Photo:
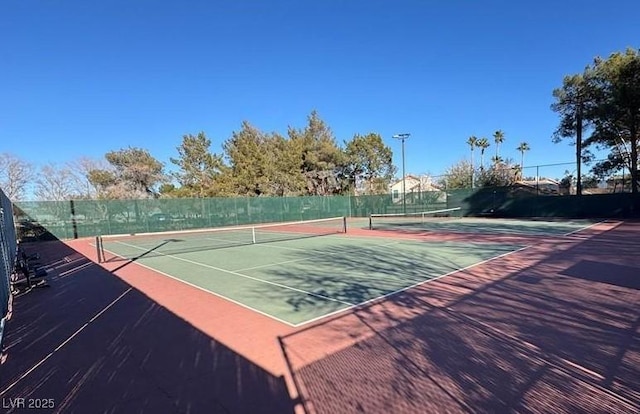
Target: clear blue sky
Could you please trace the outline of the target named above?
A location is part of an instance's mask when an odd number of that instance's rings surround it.
[[[314,108],[333,130],[340,143],[358,133],[379,132],[393,149],[396,166],[401,167],[400,143],[391,138],[394,133],[407,132],[413,134],[406,144],[406,172],[438,174],[470,153],[466,141],[470,135],[490,137],[497,128],[506,132],[502,155],[519,160],[518,143],[526,140],[532,148],[525,156],[525,166],[574,160],[570,144],[551,144],[551,135],[559,119],[550,109],[553,88],[560,86],[564,75],[579,72],[597,55],[604,56],[640,43],[640,2],[633,0],[508,1],[344,0],[301,1],[293,0],[162,1],[158,0],[7,0],[0,2],[0,152],[10,152],[36,164],[61,163],[85,156],[101,159],[106,152],[132,146],[145,148],[169,167],[183,134],[205,131],[213,142],[212,149],[220,153],[222,144],[245,119],[264,131],[285,133],[289,125],[302,128]]]

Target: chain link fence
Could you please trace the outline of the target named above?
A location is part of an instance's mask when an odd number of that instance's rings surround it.
[[[5,319],[8,313],[9,308],[11,275],[13,273],[16,261],[17,241],[12,211],[12,203],[0,188],[0,345],[2,342]]]

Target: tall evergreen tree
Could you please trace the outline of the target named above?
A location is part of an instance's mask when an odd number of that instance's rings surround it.
[[[148,150],[134,147],[108,152],[105,157],[109,164],[109,168],[88,171],[89,179],[93,185],[100,189],[100,196],[107,198],[135,198],[154,197],[158,194],[157,187],[167,181],[163,164],[151,155]]]
[[[634,194],[638,193],[638,145],[640,141],[640,53],[638,49],[629,48],[624,52],[613,53],[607,59],[597,58],[580,74],[565,77],[562,87],[554,91],[555,102],[552,109],[560,114],[561,120],[555,136],[556,141],[566,137],[577,136],[582,133],[582,129],[589,127],[591,133],[586,139],[576,138],[576,145],[582,144],[582,151],[576,150],[576,157],[585,156],[590,147],[609,148],[611,152],[607,160],[596,164],[592,171],[602,175],[625,168],[629,169],[631,176],[631,187]]]
[[[176,158],[170,158],[170,161],[179,168],[173,175],[181,186],[183,195],[194,197],[202,197],[220,194],[220,189],[216,188],[216,179],[219,178],[224,168],[224,164],[221,156],[211,153],[210,149],[211,143],[204,132],[200,132],[195,136],[190,134],[184,135],[181,145],[177,147],[179,156]]]
[[[242,129],[238,132],[233,132],[232,137],[223,144],[224,152],[229,161],[229,168],[227,179],[230,184],[233,193],[244,196],[257,196],[267,192],[267,188],[269,183],[270,159],[267,149],[267,136],[262,132],[246,121],[242,123]]]
[[[553,90],[553,95],[556,100],[551,106],[552,110],[560,114],[561,118],[560,124],[554,133],[554,142],[559,143],[562,139],[575,137],[576,157],[576,194],[581,196],[582,190],[582,175],[581,171],[583,156],[583,140],[582,135],[587,123],[584,116],[585,112],[589,112],[593,107],[593,101],[589,90],[588,79],[590,70],[586,68],[584,76],[580,74],[571,76],[566,76],[563,81],[563,87]]]
[[[382,191],[386,192],[388,185],[395,173],[395,167],[393,164],[393,154],[391,148],[385,144],[379,134],[371,133],[364,136],[357,134],[349,141],[345,144],[345,152],[347,159],[347,167],[349,180],[354,186],[358,176],[365,180],[367,193],[372,194]]]
[[[595,145],[608,147],[624,155],[621,159],[622,165],[627,165],[630,171],[632,193],[637,194],[639,182],[638,165],[638,147],[640,140],[640,50],[629,48],[624,53],[618,52],[605,59],[597,58],[591,68],[592,73],[589,84],[592,91],[594,101],[593,108],[586,115],[593,124],[593,133],[585,142],[585,146]]]
[[[301,170],[307,181],[307,192],[311,195],[325,195],[338,193],[342,191],[341,184],[338,178],[339,174],[346,162],[345,155],[338,146],[331,130],[319,117],[316,111],[312,111],[308,118],[306,127],[301,130],[289,128],[288,134],[293,143],[293,147],[299,155],[301,160]]]

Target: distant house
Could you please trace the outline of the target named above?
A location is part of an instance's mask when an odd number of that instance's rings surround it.
[[[403,194],[403,182],[402,178],[392,182],[390,186],[390,190],[392,197],[393,203],[401,203],[406,195],[406,199],[412,199],[420,193],[431,192],[442,192],[439,188],[434,185],[430,176],[426,176],[405,175],[404,186],[405,190]]]
[[[534,194],[547,195],[560,195],[560,184],[558,181],[542,177],[537,180],[522,180],[516,181],[513,185],[516,189]]]
[[[631,178],[627,175],[619,176],[614,176],[606,180],[606,186],[607,192],[611,193],[620,192],[626,192],[630,191],[631,183]]]
[[[585,188],[582,190],[582,194],[584,195],[599,194],[609,194],[613,192],[611,188],[604,188],[599,187],[595,188]]]

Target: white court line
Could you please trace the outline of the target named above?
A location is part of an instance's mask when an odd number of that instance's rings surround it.
[[[368,304],[397,294],[419,286],[469,269],[515,253],[522,251],[531,247],[532,246],[526,246],[516,250],[499,255],[473,264],[459,269],[454,270],[436,277],[424,280],[388,293],[384,295],[350,306],[306,321],[293,326],[299,327],[309,323],[347,311],[360,308]]]
[[[471,268],[524,250],[532,246],[528,245],[519,249],[496,256],[459,269],[454,270],[430,279],[422,280],[410,285],[366,301],[358,304],[351,304],[346,302],[338,301],[349,306],[297,324],[293,324],[234,300],[215,292],[203,288],[140,263],[136,262],[139,265],[206,292],[230,301],[240,306],[294,327],[298,327],[344,312],[362,307],[368,304],[436,280],[467,270]],[[266,243],[261,246],[294,251],[313,252],[313,250],[284,246],[280,246]],[[382,247],[402,243],[424,243],[418,238],[409,238],[379,245],[377,245]],[[353,235],[346,237],[339,235],[342,240],[347,240],[357,242],[358,239],[375,240],[379,240],[379,237]],[[563,235],[567,236],[577,232],[582,231],[601,223],[607,220],[598,222]],[[233,273],[224,269],[220,269],[210,266],[204,265],[224,272]],[[189,260],[167,255],[176,259],[188,261]],[[337,253],[323,252],[323,254],[341,254]],[[194,264],[203,265],[197,262],[193,262]],[[240,275],[243,277],[249,277],[246,275]],[[139,249],[137,246],[130,246]],[[283,263],[277,263],[273,266]],[[254,268],[240,270],[249,270]],[[334,235],[327,235],[330,237]],[[262,282],[271,283],[266,281]]]
[[[168,273],[161,271],[135,260],[134,264],[150,270],[196,289],[233,303],[244,308],[275,320],[291,327],[295,327],[295,325],[289,322],[240,302],[219,293],[207,289],[179,278]],[[120,257],[123,259],[128,259],[108,250],[104,250],[115,256]]]
[[[326,300],[341,303],[350,306],[355,305],[352,303],[343,301],[319,294],[307,291],[282,284],[265,280],[242,274],[238,272],[232,271],[183,258],[172,255],[155,252],[157,254],[196,265],[203,267],[245,278],[259,282],[276,286],[308,295],[320,298]],[[146,251],[146,249],[119,241],[117,243],[130,247]]]
[[[290,323],[240,302],[236,301],[221,294],[211,291],[138,262],[136,264],[157,272],[176,280],[234,303],[240,306],[276,320],[293,327],[299,327],[312,322],[359,307],[418,286],[450,275],[470,268],[523,250],[532,246],[527,246],[522,248],[493,257],[430,279],[422,280],[410,285],[391,292],[384,295],[373,298],[361,303],[355,304],[341,301],[337,301],[348,306],[337,310],[297,324]],[[374,245],[383,247],[401,243],[418,244],[424,243],[421,240],[408,238],[382,244],[374,243]],[[314,250],[283,246],[266,243],[259,246],[289,250],[307,252],[314,252]],[[379,241],[380,237],[360,236],[355,236],[345,237],[338,235],[341,240],[347,240],[357,242],[362,239],[374,241]],[[218,270],[217,268],[200,263],[194,262],[196,264],[212,268]],[[190,261],[175,256],[165,255],[180,260]],[[142,250],[144,249],[129,244],[130,247]],[[332,254],[339,255],[340,253],[323,252],[323,254]],[[224,269],[218,269],[224,272],[231,272]],[[117,242],[126,245],[128,244],[121,242]],[[246,274],[241,276],[248,277]]]
[[[562,235],[564,237],[566,237],[574,234],[578,232],[583,231],[590,228],[600,224],[608,220],[602,220],[600,221],[587,226],[570,232]]]
[[[519,248],[519,249],[496,256],[450,272],[430,279],[424,280],[408,286],[386,294],[349,307],[332,312],[322,316],[305,321],[295,325],[296,328],[322,319],[365,306],[369,303],[380,300],[419,286],[439,279],[471,268],[512,254],[520,252],[531,247],[531,245]],[[603,220],[585,227],[563,235],[564,236],[568,236],[577,232],[582,231],[602,223],[608,220]],[[375,239],[374,237],[366,236],[354,236],[358,238]],[[412,239],[407,239],[408,243],[414,240]]]
[[[45,362],[68,343],[82,331],[110,308],[133,289],[129,288],[110,303],[76,331],[59,345],[51,352],[27,371],[22,374],[22,375],[6,388],[0,392],[0,396],[5,394],[17,384],[24,379]]]

